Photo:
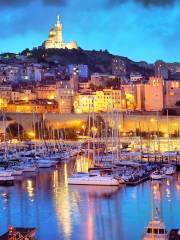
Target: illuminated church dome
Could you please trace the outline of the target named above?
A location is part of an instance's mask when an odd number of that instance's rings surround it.
[[[60,17],[58,15],[57,20],[57,24],[56,22],[55,27],[50,30],[49,36],[47,41],[45,41],[45,48],[47,49],[51,48],[51,49],[55,48],[56,49],[63,49],[61,48],[66,49],[64,48],[71,49],[77,49],[78,47],[77,43],[75,41],[67,42],[69,43],[64,43],[62,39],[62,25],[60,21]]]
[[[51,37],[56,35],[56,32],[54,28],[53,27],[50,31],[49,37],[50,35]]]

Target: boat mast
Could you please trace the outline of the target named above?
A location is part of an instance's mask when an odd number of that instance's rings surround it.
[[[95,130],[96,132],[95,127],[95,118],[94,105],[94,97],[93,100],[93,161],[95,164]]]
[[[5,149],[4,156],[4,160],[7,161],[7,152],[8,148],[6,138],[6,118],[4,112],[2,112],[3,119],[3,123],[4,127],[3,125],[4,129],[4,139]]]
[[[112,129],[111,134],[112,136],[111,137],[112,151],[112,162],[114,165],[114,127],[115,123],[114,112],[113,100],[113,96],[111,92],[112,105],[111,110],[111,117],[112,121],[111,119],[112,125]]]
[[[158,160],[160,156],[160,142],[159,129],[159,114],[157,110],[157,133],[158,147]]]
[[[151,211],[152,221],[152,240],[155,240],[154,231],[154,201],[153,190],[153,186],[151,182],[151,205],[152,213]]]
[[[36,132],[35,119],[35,105],[33,104],[32,108],[33,112],[32,110],[33,118],[33,124],[34,138],[34,143],[35,145],[34,144],[35,150],[35,158],[36,156],[37,151],[36,138]]]
[[[88,119],[88,161],[90,158],[90,128],[91,124],[90,123],[91,119],[90,114],[90,100],[89,102],[89,106]]]
[[[169,131],[169,121],[168,108],[167,110],[167,127],[168,141],[168,164],[170,160],[170,157],[169,152],[170,150],[170,144]]]

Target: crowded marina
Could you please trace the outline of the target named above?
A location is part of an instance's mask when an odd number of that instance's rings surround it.
[[[128,143],[125,138],[121,137],[119,142],[119,137],[113,135],[104,139],[95,137],[93,133],[91,137],[85,138],[81,138],[75,141],[70,141],[53,136],[53,139],[37,139],[18,141],[18,139],[11,141],[5,138],[0,145],[0,188],[8,189],[12,187],[16,188],[17,185],[22,184],[32,177],[37,179],[43,174],[53,174],[55,173],[59,175],[62,165],[67,172],[67,166],[71,166],[71,171],[67,174],[64,180],[68,191],[83,191],[83,185],[93,195],[92,187],[100,188],[94,195],[101,195],[101,190],[106,195],[110,189],[110,194],[114,187],[119,191],[124,188],[128,189],[133,188],[140,187],[146,183],[151,184],[157,183],[163,185],[172,179],[177,178],[180,165],[180,151],[177,149],[169,150],[169,141],[166,149],[163,152],[160,147],[162,141],[159,141],[157,149],[153,151],[143,146],[143,140],[139,141],[137,138],[137,143],[133,145]],[[144,234],[138,239],[149,240],[154,234],[154,239],[161,239],[174,240],[174,236],[179,240],[179,226],[173,226],[172,230],[167,231],[163,222],[160,218],[153,217],[149,223]],[[22,227],[33,227],[37,227],[37,234],[39,229],[36,225],[25,225]],[[6,192],[2,192],[2,196],[6,198]],[[16,228],[21,229],[21,225]]]

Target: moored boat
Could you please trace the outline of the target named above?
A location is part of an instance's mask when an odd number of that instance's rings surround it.
[[[14,184],[14,176],[0,176],[0,185],[4,185],[9,186]]]
[[[157,170],[155,171],[150,174],[150,178],[153,180],[160,180],[165,178],[166,176],[164,172],[165,171],[161,171]]]
[[[176,167],[172,165],[166,165],[168,166],[164,166],[162,170],[164,171],[165,175],[172,175],[176,173]]]
[[[109,172],[112,170],[105,168],[99,169],[101,168],[90,168],[88,171],[88,173],[85,173],[75,174],[68,178],[68,184],[75,185],[90,185],[109,186],[119,186],[121,182],[120,179],[114,177],[112,173]]]
[[[169,233],[166,229],[164,222],[162,222],[159,218],[155,218],[154,220],[149,222],[144,235],[143,238],[143,240],[153,240],[151,239],[158,240],[168,240],[169,238]]]

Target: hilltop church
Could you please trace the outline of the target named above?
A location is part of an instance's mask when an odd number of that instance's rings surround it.
[[[69,43],[64,43],[62,37],[62,24],[60,22],[60,18],[58,15],[57,20],[57,22],[54,27],[50,30],[50,33],[47,41],[45,41],[44,45],[45,49],[66,49],[64,48],[71,49],[77,49],[78,47],[77,43],[75,41],[67,42]]]

